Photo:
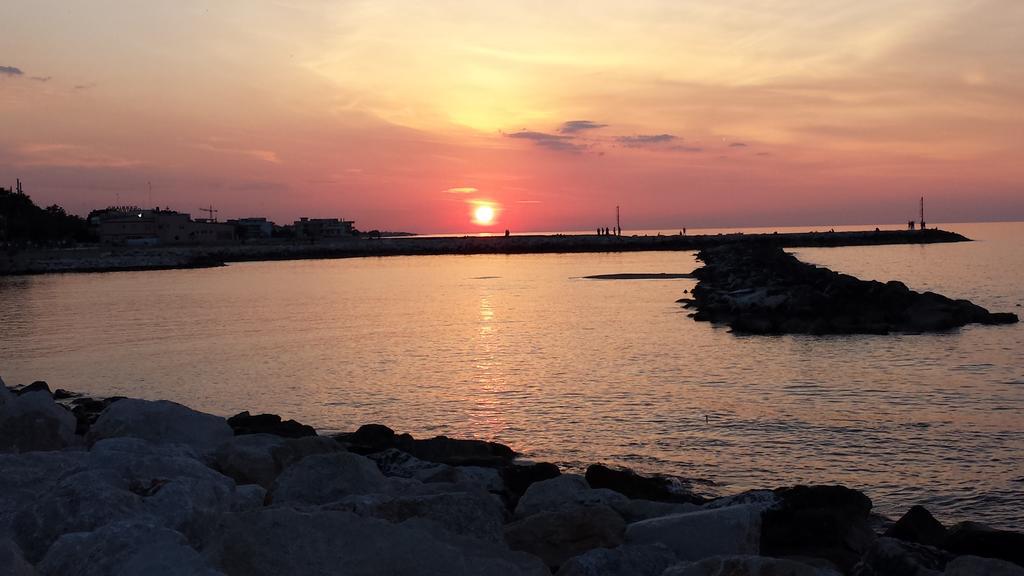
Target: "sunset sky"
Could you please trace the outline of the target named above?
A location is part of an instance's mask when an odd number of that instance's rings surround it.
[[[358,227],[431,233],[481,231],[472,216],[481,204],[495,208],[494,229],[524,231],[589,229],[613,225],[615,206],[622,205],[624,229],[718,226],[825,225],[905,221],[915,216],[918,196],[927,196],[930,222],[1024,218],[1024,2],[1017,0],[833,0],[431,1],[222,0],[218,1],[6,0],[0,5],[0,186],[12,186],[17,177],[38,203],[58,203],[75,213],[118,203],[167,206],[199,216],[198,207],[213,204],[223,217],[262,215],[284,223],[301,216],[354,218]]]

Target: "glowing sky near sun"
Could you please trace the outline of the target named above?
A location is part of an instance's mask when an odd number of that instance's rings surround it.
[[[560,2],[245,0],[160,2],[9,0],[0,5],[0,185],[10,186],[17,177],[40,203],[59,203],[76,212],[116,203],[157,204],[192,212],[212,202],[224,216],[266,215],[283,223],[304,215],[354,218],[360,228],[441,232],[474,231],[473,212],[483,204],[495,209],[492,228],[512,231],[583,229],[612,225],[615,205],[622,205],[624,229],[740,225],[831,224],[906,221],[915,215],[917,196],[927,195],[931,221],[1024,218],[1024,35],[1024,3],[1017,0],[659,0]]]

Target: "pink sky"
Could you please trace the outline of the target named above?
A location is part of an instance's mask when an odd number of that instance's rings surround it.
[[[905,221],[915,216],[918,197],[927,196],[930,222],[1024,218],[1024,167],[1018,147],[1024,140],[1024,4],[1015,0],[945,1],[717,0],[562,3],[525,1],[516,3],[303,0],[144,3],[11,0],[0,6],[0,186],[20,178],[37,203],[58,203],[76,213],[117,203],[142,205],[157,204],[199,215],[198,207],[213,204],[223,217],[261,215],[286,223],[300,216],[353,218],[359,227],[432,233],[487,231],[470,221],[473,208],[483,202],[498,208],[493,230],[587,230],[612,223],[616,204],[622,207],[626,229],[716,226],[827,225]]]

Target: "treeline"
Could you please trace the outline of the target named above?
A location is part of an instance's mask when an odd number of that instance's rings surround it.
[[[98,240],[85,219],[67,212],[61,207],[55,204],[44,208],[37,206],[23,190],[19,179],[16,189],[5,189],[0,186],[0,243],[18,245],[30,244],[43,245],[66,244],[78,242],[94,242]]]

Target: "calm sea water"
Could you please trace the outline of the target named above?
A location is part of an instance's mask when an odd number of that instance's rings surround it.
[[[581,276],[625,272],[690,272],[696,265],[693,252],[616,254],[436,256],[234,264],[220,269],[0,278],[0,373],[10,385],[45,378],[51,385],[91,394],[170,399],[225,416],[242,410],[275,412],[333,432],[376,421],[418,436],[444,434],[500,440],[532,457],[578,468],[597,461],[715,481],[714,493],[804,483],[838,482],[866,490],[880,512],[896,517],[912,504],[925,504],[946,521],[973,519],[1020,529],[1024,512],[1024,326],[976,327],[934,335],[737,337],[722,328],[692,321],[676,303],[693,280],[585,280]],[[979,241],[950,245],[799,249],[799,257],[865,278],[898,279],[913,287],[968,298],[993,310],[1019,312],[1024,298],[1024,223],[944,225]]]

